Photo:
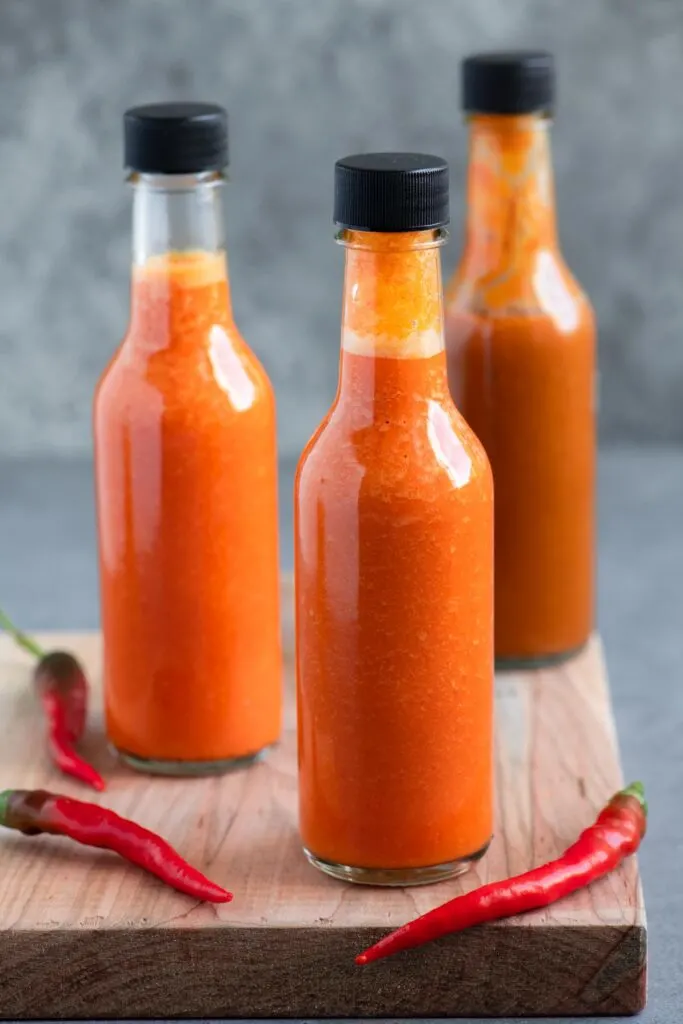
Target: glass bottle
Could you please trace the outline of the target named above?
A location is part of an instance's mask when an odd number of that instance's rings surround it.
[[[493,536],[492,480],[486,454],[451,402],[447,382],[439,251],[448,217],[448,169],[441,158],[410,154],[373,154],[343,159],[336,164],[335,217],[345,257],[339,388],[334,404],[302,455],[295,483],[295,554],[300,826],[308,860],[326,873],[348,881],[382,885],[420,884],[460,874],[486,849],[492,832]]]
[[[227,115],[215,105],[173,103],[134,108],[124,116],[126,161],[133,187],[133,255],[131,315],[127,333],[99,383],[94,406],[95,457],[107,734],[112,745],[131,766],[153,773],[198,774],[218,772],[254,759],[279,738],[281,714],[281,671],[277,529],[275,403],[268,377],[238,332],[232,317],[223,234],[221,195],[227,156]]]
[[[446,341],[451,392],[458,408],[484,445],[492,465],[495,487],[495,653],[498,666],[541,665],[565,658],[585,645],[593,626],[595,423],[595,331],[592,307],[563,260],[557,237],[550,147],[550,115],[555,90],[552,56],[540,52],[472,55],[463,65],[463,105],[468,117],[470,139],[465,246],[460,263],[446,292]]]

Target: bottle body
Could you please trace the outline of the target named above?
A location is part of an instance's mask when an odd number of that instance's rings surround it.
[[[280,731],[281,703],[275,411],[273,392],[265,373],[240,336],[232,320],[224,251],[170,251],[145,257],[133,268],[132,313],[129,331],[97,388],[94,413],[95,449],[107,735],[115,748],[135,766],[156,772],[195,773],[218,771],[252,758],[277,740]]]
[[[495,483],[495,650],[498,665],[543,664],[562,659],[583,646],[592,631],[594,610],[595,330],[592,307],[564,263],[556,241],[547,121],[541,117],[483,116],[472,119],[467,238],[463,259],[446,293],[446,337],[450,388],[456,405],[484,445],[490,459]]]
[[[362,238],[369,250],[348,248],[339,393],[332,409],[301,457],[295,484],[295,545],[301,837],[309,858],[326,872],[348,880],[382,884],[414,884],[456,875],[486,848],[492,832],[492,485],[487,456],[449,399],[441,329],[437,250],[401,251],[401,238],[378,234]]]

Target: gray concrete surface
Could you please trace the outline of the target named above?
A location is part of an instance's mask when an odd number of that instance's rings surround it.
[[[262,358],[277,387],[282,455],[294,458],[329,402],[336,378],[342,253],[331,242],[332,163],[339,156],[362,149],[413,148],[442,153],[452,161],[453,241],[443,254],[449,270],[460,248],[466,141],[458,110],[459,60],[469,50],[542,45],[557,52],[561,90],[554,138],[562,239],[566,256],[598,307],[603,378],[602,427],[605,438],[683,441],[683,345],[683,277],[680,97],[683,92],[683,11],[680,0],[457,0],[149,0],[3,0],[0,7],[0,161],[3,200],[0,244],[0,453],[88,453],[92,387],[124,329],[128,302],[129,199],[121,169],[121,113],[130,104],[158,99],[207,98],[224,102],[230,109],[233,159],[227,218],[236,315],[246,337]]]
[[[663,448],[619,448],[600,453],[599,549],[599,621],[605,644],[626,776],[645,780],[650,802],[650,829],[641,855],[650,937],[650,1003],[643,1019],[648,1024],[679,1024],[683,1010],[683,886],[680,869],[683,862],[683,683],[683,451]],[[27,629],[96,627],[98,611],[91,471],[88,462],[43,460],[0,460],[0,599]],[[282,564],[292,566],[292,464],[283,465],[281,488]]]

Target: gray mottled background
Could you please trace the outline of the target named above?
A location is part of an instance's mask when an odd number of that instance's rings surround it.
[[[231,115],[233,164],[227,216],[234,302],[239,325],[271,374],[278,396],[282,455],[294,457],[330,402],[336,380],[341,254],[333,244],[330,217],[333,160],[342,154],[369,148],[415,148],[444,154],[453,161],[453,239],[445,261],[450,271],[460,246],[466,141],[458,110],[460,57],[476,48],[550,46],[559,58],[560,100],[554,139],[562,240],[569,261],[598,307],[602,377],[602,431],[604,440],[683,442],[683,141],[680,100],[683,90],[683,5],[678,0],[192,0],[3,0],[0,4],[0,454],[88,454],[90,447],[90,403],[94,384],[124,328],[128,309],[129,201],[121,170],[121,113],[130,104],[158,99],[205,98],[226,103]]]
[[[644,778],[653,814],[641,857],[650,927],[650,1004],[642,1024],[680,1024],[683,987],[681,781],[683,777],[682,597],[683,407],[683,0],[0,0],[0,600],[25,628],[97,627],[99,618],[90,455],[90,408],[93,385],[124,329],[128,311],[129,201],[121,166],[121,113],[130,104],[167,98],[215,98],[231,109],[233,166],[227,206],[234,303],[242,331],[266,364],[278,391],[282,455],[281,548],[283,566],[292,566],[292,470],[298,451],[332,399],[336,376],[342,252],[331,241],[332,162],[340,155],[366,148],[413,147],[441,152],[453,161],[453,243],[444,255],[450,271],[459,251],[466,142],[458,111],[459,59],[473,49],[530,46],[552,47],[559,60],[560,102],[554,140],[563,244],[570,263],[596,302],[600,325],[603,449],[600,460],[598,620],[607,653],[617,723],[627,776]]]

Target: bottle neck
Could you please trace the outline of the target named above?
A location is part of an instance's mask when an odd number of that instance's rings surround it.
[[[188,303],[192,308],[191,333],[197,335],[215,323],[224,324],[232,322],[232,318],[224,237],[222,199],[223,176],[214,172],[198,174],[172,175],[134,174],[131,179],[133,185],[132,280],[131,328],[140,328],[158,348],[181,342],[183,322],[187,319]]]
[[[444,231],[428,231],[389,233],[343,230],[337,238],[346,248],[342,312],[342,350],[360,355],[405,359],[429,356],[443,349],[443,312],[439,248],[446,238]]]
[[[550,120],[542,115],[477,115],[470,118],[470,152],[468,169],[466,235],[464,262],[478,275],[493,273],[533,273],[538,252],[557,248],[557,237],[550,139]]]
[[[130,176],[134,191],[133,206],[133,264],[139,267],[154,258],[162,258],[171,253],[192,251],[218,255],[224,251],[222,192],[223,177],[213,171],[201,174],[172,175],[136,174]]]
[[[446,390],[440,248],[447,236],[444,230],[391,233],[342,230],[337,239],[346,247],[341,336],[342,350],[339,397],[351,392],[354,402],[370,398],[375,405],[383,388],[396,398],[397,381],[410,379],[413,384],[410,397],[420,399]]]

